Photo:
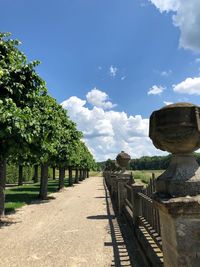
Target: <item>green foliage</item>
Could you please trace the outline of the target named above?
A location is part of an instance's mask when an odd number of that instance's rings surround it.
[[[9,164],[7,170],[7,182],[15,182],[18,177],[18,164],[22,165],[24,172],[24,179],[32,179],[33,173],[32,166],[35,164],[47,163],[53,166],[61,166],[84,169],[89,169],[94,168],[95,164],[93,157],[86,146],[81,140],[82,136],[81,132],[77,130],[75,123],[70,120],[65,110],[52,97],[47,94],[47,89],[45,83],[36,72],[36,67],[39,63],[39,61],[28,62],[26,55],[17,48],[21,43],[17,40],[12,40],[9,33],[0,33],[0,127],[0,160],[6,159]],[[4,178],[0,177],[2,182],[1,186],[4,187]],[[5,198],[2,195],[1,199]]]
[[[152,156],[154,157],[145,156],[138,159],[135,159],[131,160],[130,165],[130,169],[133,170],[162,170],[167,168],[169,164],[171,157],[171,155],[167,155],[169,156]]]
[[[87,170],[94,169],[95,167],[95,163],[94,159],[92,155],[88,149],[84,142],[80,142],[79,146],[80,148],[80,162],[79,164],[80,168],[87,169]]]
[[[48,95],[45,83],[36,72],[35,67],[39,64],[39,60],[28,63],[25,55],[18,48],[20,42],[17,40],[12,40],[9,33],[0,33],[0,89],[1,93],[0,98],[0,157],[9,157],[9,161],[25,165],[30,163],[34,164],[36,163],[47,162],[53,165],[77,166],[85,168],[90,168],[94,165],[94,161],[92,155],[81,141],[82,133],[77,130],[75,124],[69,118],[65,110],[53,98]]]
[[[18,170],[19,166],[15,164],[11,163],[8,163],[6,169],[6,184],[13,184],[18,182]],[[33,182],[34,168],[32,165],[25,165],[27,166],[23,166],[23,181],[26,182]],[[48,171],[48,175],[51,179],[53,175],[53,171],[52,168],[49,168]],[[39,169],[39,178],[40,176],[40,167]]]
[[[57,140],[60,140],[57,144],[56,149],[57,153],[56,154],[52,159],[52,161],[56,164],[61,167],[66,167],[78,165],[77,164],[78,161],[79,163],[80,151],[79,147],[80,143],[80,138],[82,137],[82,133],[76,129],[76,124],[69,119],[65,110],[60,107],[59,114],[60,121],[61,119],[60,124],[62,127],[59,132],[59,135]]]
[[[9,39],[9,34],[0,33],[0,110],[0,151],[1,157],[7,157],[12,154],[14,155],[20,151],[25,154],[28,149],[29,144],[34,143],[34,138],[38,133],[39,125],[31,119],[34,117],[33,111],[34,99],[36,95],[41,95],[46,93],[45,83],[36,73],[34,68],[39,62],[32,62],[28,64],[26,57],[17,47],[19,44],[18,40]]]
[[[17,183],[18,179],[18,165],[13,164],[9,164],[7,165],[6,176],[6,183],[8,184]],[[32,166],[24,166],[23,169],[23,179],[25,182],[30,181],[32,181],[33,173],[34,175],[34,170]]]

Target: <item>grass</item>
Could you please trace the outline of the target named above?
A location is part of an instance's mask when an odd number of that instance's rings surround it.
[[[133,171],[133,175],[135,180],[139,180],[144,183],[147,184],[152,176],[152,173],[155,173],[155,177],[157,177],[162,174],[164,170],[136,170],[138,171]]]
[[[28,184],[21,186],[11,187],[7,189],[6,188],[5,207],[5,213],[7,213],[12,212],[21,207],[25,205],[31,204],[33,201],[38,199],[39,191],[40,186],[38,182],[34,184]],[[58,180],[49,180],[48,183],[48,194],[55,192],[58,190]],[[65,186],[68,186],[68,179],[65,179]]]
[[[102,176],[102,172],[96,171],[90,171],[89,176],[90,174],[90,178],[91,177],[95,176],[98,177]]]

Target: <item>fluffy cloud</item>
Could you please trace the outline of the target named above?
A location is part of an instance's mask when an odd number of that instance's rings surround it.
[[[195,77],[193,78],[188,78],[180,83],[176,85],[173,85],[173,88],[174,92],[187,94],[192,95],[200,95],[200,77]]]
[[[164,101],[163,103],[166,105],[170,105],[174,103],[172,102]]]
[[[159,86],[155,85],[151,87],[148,92],[148,95],[158,95],[159,93],[159,95],[163,92],[165,88],[161,86]]]
[[[174,25],[178,27],[179,27],[181,33],[180,38],[180,46],[187,49],[191,49],[191,50],[200,52],[200,40],[199,36],[200,20],[200,1],[198,0],[148,0],[158,8],[160,12],[168,12],[172,11],[174,14],[172,17]]]
[[[96,88],[95,88],[88,92],[86,96],[88,102],[94,106],[103,108],[104,109],[110,109],[116,106],[116,104],[111,103],[113,102],[108,101],[108,95],[104,92],[101,91]]]
[[[152,2],[160,11],[161,12],[167,11],[165,12],[173,11],[177,11],[180,6],[180,1],[182,0],[150,0],[148,1]]]
[[[115,67],[111,65],[109,69],[109,72],[111,77],[115,77],[118,71],[119,70]]]
[[[73,96],[61,103],[64,108],[68,110],[68,113],[72,120],[76,122],[79,130],[83,131],[84,135],[84,140],[98,161],[105,160],[109,158],[115,158],[118,153],[123,150],[130,154],[133,158],[142,156],[143,155],[149,155],[162,154],[162,152],[156,149],[152,144],[148,136],[149,123],[149,119],[142,118],[141,115],[129,116],[124,112],[120,112],[111,110],[105,110],[101,107],[94,106],[90,109],[86,106],[87,102],[75,96]]]

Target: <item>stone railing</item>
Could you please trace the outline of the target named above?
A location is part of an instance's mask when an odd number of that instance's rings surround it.
[[[152,265],[158,267],[163,266],[162,244],[161,237],[159,214],[157,209],[154,205],[151,197],[155,191],[155,177],[153,173],[149,183],[146,187],[140,183],[135,183],[131,174],[126,174],[126,177],[119,177],[118,173],[108,172],[104,172],[104,177],[115,209],[120,216],[123,215],[127,220],[132,230],[136,236],[144,251],[148,259]]]
[[[163,251],[164,267],[200,267],[200,168],[194,157],[193,152],[200,147],[200,107],[189,103],[177,103],[165,107],[159,110],[153,112],[150,118],[150,131],[149,135],[156,148],[172,153],[172,159],[166,171],[159,176],[156,180],[151,182],[146,191],[138,184],[133,184],[129,181],[131,176],[124,172],[118,173],[105,173],[105,179],[119,214],[125,213],[131,224],[140,242],[146,244],[145,251],[146,255],[152,260],[150,265],[158,267],[162,265],[162,257],[160,262],[152,256],[155,254],[162,256]],[[120,166],[120,161],[124,157],[124,161],[122,160],[121,167],[125,168],[127,164],[128,158],[125,153],[120,153],[117,158],[119,162],[116,163]],[[151,243],[154,252],[149,250],[148,243]]]

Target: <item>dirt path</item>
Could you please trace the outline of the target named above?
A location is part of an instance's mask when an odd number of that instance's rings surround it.
[[[55,199],[49,201],[49,202],[25,206],[16,213],[8,217],[12,219],[12,224],[5,226],[0,229],[0,267],[40,267],[98,267],[121,266],[131,266],[128,254],[123,244],[118,225],[112,210],[108,212],[108,199],[104,189],[102,177],[93,177],[86,180],[80,184],[70,188],[66,188],[63,192],[51,194]],[[117,230],[118,239],[123,257],[123,262],[120,261],[118,248],[118,257],[116,261],[116,249],[113,244],[112,228]],[[110,227],[110,222],[112,222],[113,227]]]

